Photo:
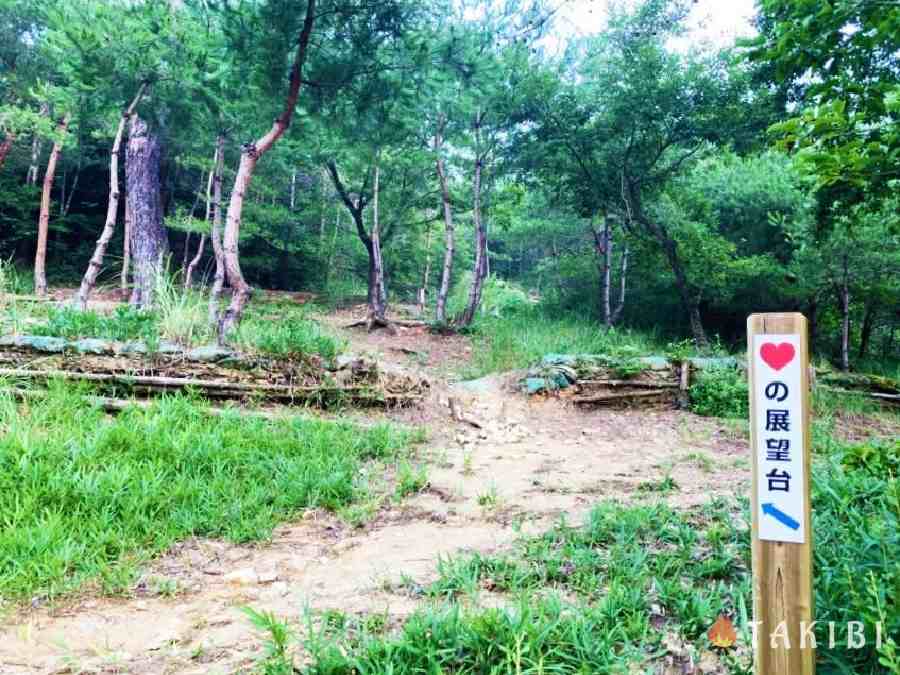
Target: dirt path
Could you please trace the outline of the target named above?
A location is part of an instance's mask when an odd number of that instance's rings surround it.
[[[0,633],[0,670],[1,674],[60,672],[185,673],[229,673],[250,668],[261,652],[261,641],[238,608],[245,605],[297,618],[305,606],[349,612],[386,612],[396,621],[415,609],[417,600],[400,581],[404,575],[420,585],[433,577],[437,556],[466,550],[491,551],[511,543],[518,529],[540,532],[562,515],[576,523],[593,503],[603,498],[654,499],[659,495],[638,487],[670,475],[680,488],[666,497],[671,504],[689,505],[741,488],[749,477],[745,442],[736,431],[691,415],[669,411],[578,411],[557,400],[531,401],[506,391],[502,377],[451,386],[438,380],[433,400],[417,410],[395,415],[403,421],[425,422],[433,431],[422,456],[430,461],[428,489],[382,511],[361,529],[353,529],[327,513],[309,512],[301,521],[279,528],[270,544],[241,547],[216,541],[196,540],[183,543],[152,565],[130,599],[88,599],[53,611],[41,607],[8,621]],[[354,332],[350,337],[353,348],[380,352],[384,358],[410,366],[410,359],[438,378],[455,364],[464,363],[471,348],[465,337],[442,338],[410,331],[396,338]],[[452,422],[443,401],[450,394],[462,401],[468,415],[485,423],[484,430]]]

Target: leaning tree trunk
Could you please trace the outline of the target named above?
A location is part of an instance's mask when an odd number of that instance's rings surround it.
[[[126,122],[130,119],[146,88],[146,84],[142,84],[132,102],[123,112],[116,131],[110,157],[110,189],[105,223],[79,289],[76,299],[76,304],[80,309],[85,310],[91,293],[95,287],[98,276],[102,268],[104,256],[108,245],[114,233],[120,197],[119,184],[119,158]],[[129,233],[126,232],[126,241]]]
[[[209,308],[209,324],[214,327],[218,322],[219,300],[225,281],[225,272],[224,253],[222,243],[222,211],[221,207],[222,195],[222,180],[225,144],[225,136],[220,133],[216,140],[216,161],[213,178],[212,221],[210,235],[216,266],[210,295]]]
[[[187,290],[191,287],[192,276],[195,269],[201,260],[205,245],[206,239],[206,233],[202,232],[196,253],[185,268],[184,285],[184,289]],[[210,221],[212,197],[213,178],[218,162],[218,146],[214,152],[213,167],[209,172],[206,190],[206,206],[204,222],[208,225]]]
[[[132,215],[130,245],[134,268],[134,283],[130,302],[134,307],[147,308],[152,306],[155,287],[162,270],[162,262],[168,248],[167,238],[164,230],[160,189],[160,174],[161,144],[159,138],[146,122],[135,114],[131,118],[126,160],[127,199]]]
[[[223,240],[223,246],[226,276],[233,290],[232,299],[219,324],[219,340],[224,340],[228,332],[239,322],[252,290],[242,275],[238,254],[238,244],[244,198],[259,158],[273,146],[289,127],[297,103],[302,77],[302,68],[306,58],[308,44],[314,24],[316,0],[307,0],[306,14],[290,76],[290,84],[283,111],[266,134],[258,140],[242,146],[240,163],[231,194]]]
[[[45,267],[51,193],[56,167],[62,146],[62,140],[66,132],[70,116],[66,114],[58,125],[57,131],[59,139],[54,142],[48,162],[43,184],[41,204],[39,218],[34,274],[34,282],[35,294],[39,296],[47,296],[47,284]]]
[[[480,202],[481,188],[482,157],[476,158],[473,183],[473,217],[476,249],[472,283],[470,289],[466,306],[458,322],[461,326],[469,326],[474,320],[475,314],[480,304],[484,281],[487,275],[486,248],[486,235],[481,216],[481,206]]]
[[[439,323],[444,323],[446,319],[446,305],[451,283],[454,248],[454,226],[452,214],[451,202],[446,173],[442,157],[440,153],[443,141],[443,125],[440,125],[435,140],[436,168],[441,190],[441,197],[445,228],[445,250],[441,276],[441,282],[437,297],[435,319]]]
[[[11,149],[14,143],[16,138],[15,134],[7,134],[2,143],[0,143],[0,168],[4,164],[5,160]]]

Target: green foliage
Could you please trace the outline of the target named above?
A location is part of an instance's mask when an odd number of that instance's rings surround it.
[[[900,482],[896,475],[872,472],[869,464],[863,463],[864,468],[856,469],[857,457],[868,455],[849,446],[841,453],[846,466],[842,466],[840,456],[828,459],[813,474],[813,507],[816,544],[814,548],[816,576],[815,591],[816,618],[819,623],[819,658],[825,660],[823,672],[872,674],[897,671],[898,662],[893,660],[893,669],[889,668],[890,653],[896,654],[896,643],[885,642],[880,652],[876,650],[874,638],[875,623],[881,622],[885,638],[895,640],[900,631],[900,568],[895,553],[900,549]],[[862,621],[866,628],[867,645],[861,650],[846,650],[848,621]],[[823,643],[827,645],[827,624],[830,620],[837,623],[837,644],[834,649],[822,648]]]
[[[407,461],[402,461],[398,467],[396,493],[396,498],[401,499],[419,492],[426,488],[428,484],[427,468],[423,465],[414,467]]]
[[[606,330],[592,321],[571,317],[555,319],[547,316],[538,306],[514,314],[498,317],[479,317],[474,325],[473,336],[476,346],[471,367],[464,375],[475,378],[490,373],[526,368],[538,362],[547,354],[602,354],[617,358],[614,365],[629,374],[635,374],[632,357],[656,353],[662,351],[652,336],[625,329]]]
[[[867,203],[871,205],[896,192],[893,167],[900,144],[897,100],[900,89],[895,52],[900,34],[900,10],[896,5],[839,0],[827,3],[795,2],[788,0],[763,0],[759,5],[760,36],[750,41],[749,58],[767,65],[766,78],[782,89],[792,89],[793,98],[800,103],[799,113],[772,127],[785,148],[797,150],[802,166],[811,173],[829,196],[850,203]]]
[[[698,415],[736,419],[747,419],[749,412],[749,397],[748,386],[745,375],[742,371],[734,368],[712,368],[696,372],[689,391],[691,410]]]
[[[158,340],[158,316],[153,312],[134,309],[127,305],[119,305],[112,314],[102,314],[92,310],[82,311],[66,306],[59,308],[54,307],[50,308],[46,324],[35,326],[29,329],[32,334],[74,339],[88,337],[125,341],[150,338]]]
[[[148,409],[133,407],[112,419],[83,400],[81,393],[61,384],[51,387],[47,396],[20,406],[7,395],[0,398],[0,422],[7,431],[0,440],[0,509],[5,515],[0,534],[0,595],[12,598],[61,595],[98,580],[108,592],[126,590],[139,563],[188,536],[222,537],[238,542],[266,539],[275,525],[307,507],[338,509],[366,495],[357,480],[363,461],[392,458],[408,441],[406,434],[384,425],[362,430],[350,424],[299,418],[271,421],[235,413],[210,417],[200,401],[179,396],[161,399]]]
[[[295,312],[290,316],[275,320],[264,316],[248,318],[242,322],[230,339],[243,348],[262,353],[285,358],[316,355],[330,363],[344,350],[344,345],[340,340],[324,330],[318,322],[307,317],[301,312]]]
[[[526,312],[532,307],[534,303],[526,291],[514,282],[502,279],[494,275],[490,275],[485,279],[478,319],[482,319],[486,316],[499,318],[512,316]],[[461,275],[453,288],[448,300],[447,307],[448,315],[452,317],[462,312],[465,307],[472,278],[472,273],[468,271]]]
[[[865,443],[847,447],[841,458],[842,465],[849,470],[864,470],[873,476],[882,478],[889,477],[900,477],[900,438],[892,442],[884,440]]]

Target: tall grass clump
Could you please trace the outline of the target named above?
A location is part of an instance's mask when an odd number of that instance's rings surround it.
[[[333,361],[345,348],[344,342],[329,332],[317,321],[308,316],[307,310],[297,304],[282,301],[275,303],[258,302],[228,339],[243,349],[280,357],[317,356],[328,362]]]
[[[183,345],[189,345],[199,342],[205,342],[213,339],[213,332],[208,320],[208,297],[204,297],[203,290],[185,289],[171,274],[161,273],[157,275],[154,294],[154,309],[158,319],[159,332],[162,337]]]
[[[479,377],[490,373],[530,367],[547,354],[601,354],[622,358],[650,355],[661,352],[661,348],[650,336],[624,329],[608,330],[592,321],[575,318],[558,319],[546,316],[537,308],[530,308],[517,313],[500,317],[483,317],[476,322],[473,332],[474,347],[471,368],[464,374],[468,377]]]
[[[363,461],[394,456],[408,441],[408,435],[385,425],[363,430],[349,424],[310,419],[269,420],[232,414],[211,417],[199,401],[181,396],[163,398],[148,408],[130,408],[113,419],[86,402],[80,392],[52,383],[46,396],[21,405],[5,394],[0,397],[0,515],[0,597],[25,598],[37,595],[56,596],[95,580],[110,592],[127,586],[139,562],[188,536],[222,537],[237,542],[266,539],[275,525],[307,507],[340,508],[365,494],[365,486],[358,483]]]

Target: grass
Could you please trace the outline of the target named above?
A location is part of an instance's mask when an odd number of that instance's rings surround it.
[[[662,672],[666,658],[698,661],[713,650],[724,673],[750,675],[750,544],[748,503],[717,499],[688,511],[677,511],[661,502],[630,504],[606,501],[596,505],[581,528],[561,523],[542,536],[522,538],[512,549],[489,555],[470,553],[438,560],[437,579],[423,586],[410,579],[404,585],[425,601],[416,612],[393,630],[371,630],[364,617],[328,624],[309,612],[303,632],[293,633],[281,618],[267,616],[279,626],[282,651],[271,651],[259,671],[274,674],[299,672],[311,675],[366,673],[497,673],[597,673]],[[834,436],[837,415],[873,415],[873,404],[857,396],[845,401],[828,395],[815,397],[820,424],[814,431],[815,451],[812,479],[816,579],[815,583],[819,673],[826,675],[900,675],[900,568],[896,556],[900,548],[900,444],[894,439],[849,443]],[[734,620],[739,640],[733,649],[714,649],[706,633],[722,613]],[[847,649],[847,622],[862,621],[868,643],[861,649]],[[676,487],[665,481],[647,484],[646,491],[664,493]],[[883,643],[875,645],[875,624],[882,623]],[[829,645],[829,625],[834,621],[837,643]],[[303,666],[293,661],[297,651],[303,652]],[[490,592],[489,608],[482,604],[483,593]]]
[[[137,310],[125,305],[120,305],[110,314],[103,314],[92,310],[82,311],[68,306],[48,308],[47,323],[36,325],[29,329],[30,334],[57,337],[69,339],[77,339],[86,337],[121,341],[142,340],[159,340],[158,316],[153,312]]]
[[[32,307],[28,311],[42,311],[47,315],[27,329],[30,334],[76,339],[87,337],[120,341],[145,341],[152,348],[164,339],[187,347],[212,342],[215,336],[208,323],[207,300],[203,293],[193,290],[184,291],[168,277],[161,275],[155,288],[155,305],[153,311],[137,310],[126,305],[119,305],[110,314],[92,310],[82,311],[69,306],[44,308],[40,306]],[[293,301],[259,299],[250,303],[244,320],[229,337],[229,342],[241,350],[285,358],[315,355],[330,364],[345,348],[345,344],[308,316],[307,310]],[[14,312],[14,326],[22,324],[21,310],[6,307],[7,319]],[[0,264],[0,278],[4,270]]]
[[[307,674],[370,673],[625,673],[629,664],[648,665],[655,660],[668,633],[680,633],[686,640],[703,644],[705,632],[720,612],[745,613],[749,586],[743,569],[732,564],[744,546],[730,511],[719,503],[688,518],[662,505],[628,507],[608,501],[595,507],[584,529],[561,524],[543,536],[522,540],[513,552],[490,556],[474,554],[440,561],[438,580],[421,590],[434,603],[418,611],[394,634],[368,632],[360,622],[339,626],[310,623],[303,644],[311,662],[299,671]],[[481,609],[470,600],[485,590],[510,596],[505,607]],[[266,673],[288,673],[293,665],[286,649],[263,665]]]
[[[308,419],[274,421],[232,414],[217,418],[203,413],[202,402],[179,396],[162,399],[148,409],[133,408],[112,419],[85,402],[79,392],[54,383],[46,397],[21,405],[6,396],[0,397],[0,515],[0,598],[25,599],[36,595],[54,597],[97,581],[107,593],[127,588],[141,562],[188,536],[222,537],[237,542],[267,539],[275,525],[307,507],[340,508],[367,497],[366,486],[358,479],[365,461],[394,459],[411,436],[386,425],[362,430],[350,424]]]
[[[229,339],[240,348],[281,357],[290,357],[302,354],[315,354],[327,362],[333,361],[346,347],[345,343],[323,328],[320,323],[309,317],[307,308],[293,301],[284,299],[272,301],[260,300],[251,303],[247,315]]]
[[[571,318],[557,319],[546,316],[537,307],[506,315],[479,317],[472,329],[474,345],[471,364],[463,376],[469,378],[476,378],[495,372],[502,372],[532,366],[547,354],[603,354],[627,358],[664,352],[664,348],[651,337],[641,333],[618,329],[606,330],[591,321]]]

